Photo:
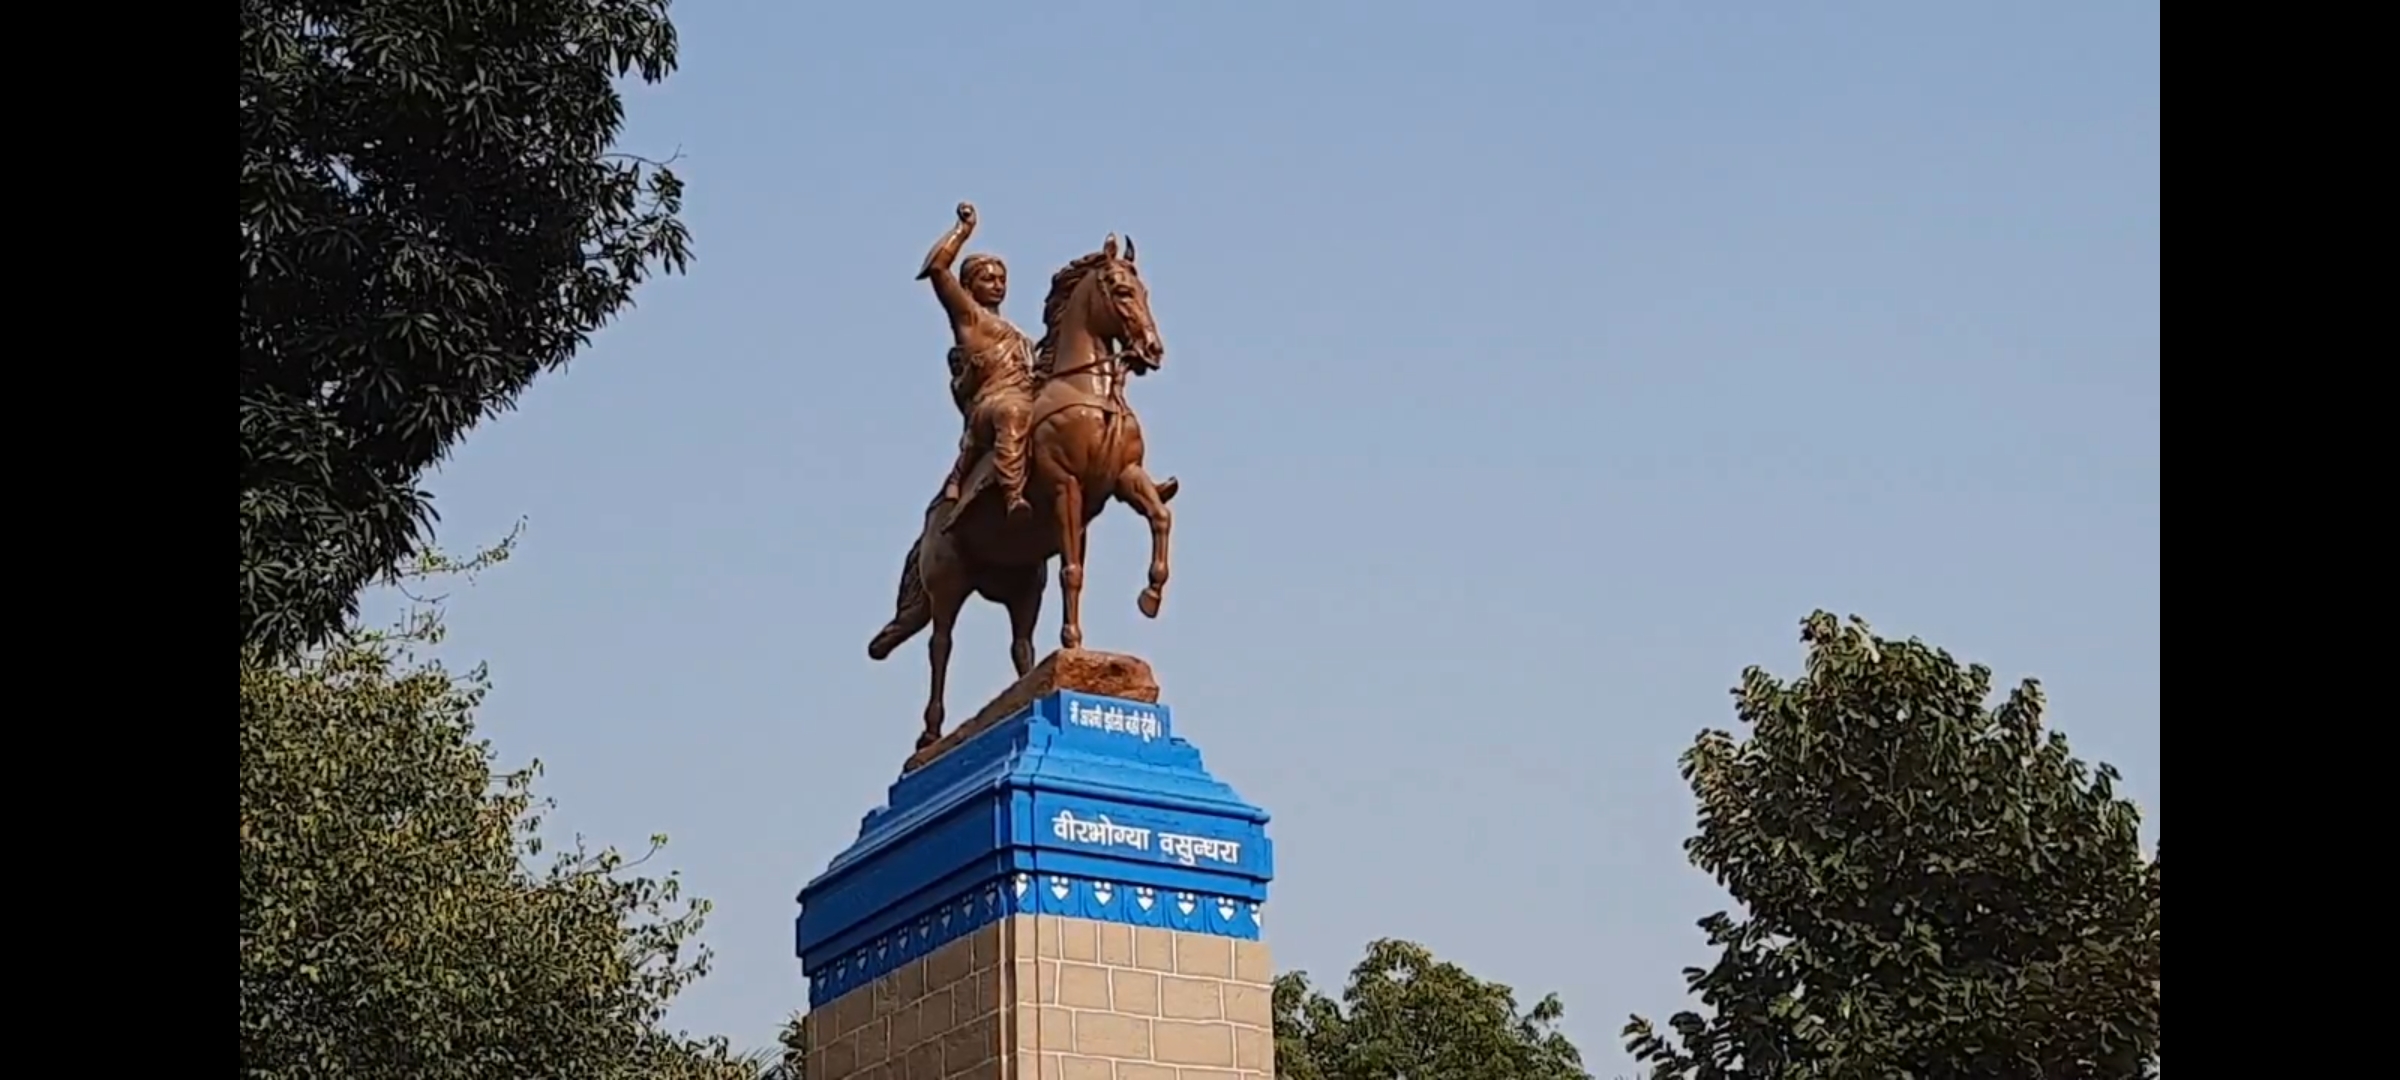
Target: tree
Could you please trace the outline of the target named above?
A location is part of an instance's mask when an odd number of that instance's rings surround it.
[[[1387,939],[1371,943],[1338,1002],[1313,991],[1305,973],[1287,973],[1276,980],[1273,998],[1277,1069],[1282,1080],[1589,1080],[1575,1046],[1554,1028],[1564,1009],[1554,994],[1521,1011],[1510,987],[1478,979],[1455,964],[1439,961],[1422,945]]]
[[[756,1051],[747,1057],[754,1080],[806,1080],[806,1065],[809,1052],[804,1013],[794,1013],[779,1030],[776,1046],[771,1049]]]
[[[1803,621],[1806,673],[1788,685],[1753,667],[1734,693],[1749,738],[1707,730],[1684,758],[1684,773],[1699,802],[1699,831],[1686,845],[1694,863],[1723,882],[1746,917],[1717,913],[1699,922],[1719,956],[1712,968],[1686,971],[1687,983],[1711,1014],[1677,1013],[1668,1037],[1637,1016],[1625,1030],[1629,1049],[1661,1078],[1816,1080],[1911,1077],[1921,1080],[2107,1080],[2157,1075],[2159,1046],[2159,861],[2140,852],[2136,807],[2115,795],[2116,770],[2086,767],[2043,722],[2044,696],[2029,679],[1991,709],[1992,673],[1917,641],[1890,641],[1819,611]]]
[[[509,407],[538,374],[562,366],[657,267],[680,272],[689,257],[678,179],[662,166],[610,153],[624,110],[613,80],[631,73],[655,83],[674,68],[677,40],[663,0],[241,0],[241,602],[244,642],[284,658],[341,630],[364,587],[407,562],[434,514],[417,481],[476,423]]]
[[[481,674],[457,676],[410,653],[439,635],[439,623],[427,616],[399,634],[366,634],[317,654],[279,661],[245,650],[241,682],[241,1075],[254,1080],[512,1080],[530,1076],[683,1080],[751,1080],[722,1046],[663,1031],[660,1016],[673,993],[705,970],[707,956],[691,944],[706,904],[678,901],[676,881],[635,876],[614,852],[574,849],[543,861],[532,768],[495,775],[489,748],[475,736],[472,715],[485,689]]]

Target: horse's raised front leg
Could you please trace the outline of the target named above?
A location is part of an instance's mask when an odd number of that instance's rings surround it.
[[[1084,579],[1085,522],[1083,512],[1084,497],[1080,479],[1065,470],[1060,471],[1065,474],[1055,483],[1051,497],[1060,554],[1059,578],[1062,595],[1061,648],[1071,650],[1082,648],[1083,635],[1080,625],[1080,602]]]
[[[1140,462],[1125,467],[1115,479],[1113,494],[1116,499],[1131,508],[1148,522],[1151,536],[1151,547],[1147,585],[1138,598],[1138,607],[1144,616],[1156,619],[1163,603],[1163,595],[1170,576],[1170,553],[1173,516],[1158,486]]]

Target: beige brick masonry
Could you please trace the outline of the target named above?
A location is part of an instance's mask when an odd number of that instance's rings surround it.
[[[1262,942],[1048,916],[1015,916],[981,929],[810,1013],[810,1080],[1272,1080],[1271,957]]]

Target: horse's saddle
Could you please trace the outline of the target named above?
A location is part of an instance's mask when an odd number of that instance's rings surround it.
[[[960,499],[943,509],[938,526],[939,531],[947,532],[954,528],[958,519],[986,490],[998,486],[994,456],[990,450],[981,454],[960,484]]]
[[[1108,403],[1070,385],[1042,383],[1033,390],[1032,415],[1028,418],[1026,455],[1028,471],[1032,468],[1032,442],[1042,420],[1062,410],[1080,404],[1093,404],[1107,409]],[[993,451],[986,449],[962,479],[959,500],[942,512],[939,529],[948,533],[969,507],[998,483]],[[958,358],[959,350],[952,348],[953,360]]]
[[[966,510],[987,494],[997,499],[997,477],[993,454],[988,450],[981,454],[960,485],[961,496],[956,502],[940,509],[937,526],[939,532],[949,532]],[[1170,477],[1157,482],[1162,501],[1171,501],[1179,490],[1179,479]],[[1029,471],[1031,467],[1031,447],[1027,453]],[[941,498],[937,491],[936,500]]]

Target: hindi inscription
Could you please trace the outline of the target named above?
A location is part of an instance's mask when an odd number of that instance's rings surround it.
[[[1062,809],[1051,819],[1052,834],[1060,840],[1104,847],[1125,847],[1145,852],[1155,849],[1159,854],[1186,867],[1196,866],[1203,860],[1236,867],[1240,864],[1242,845],[1239,841],[1162,831],[1116,824],[1105,814],[1096,814],[1089,818],[1079,817],[1070,810]]]
[[[1134,736],[1146,742],[1154,741],[1163,734],[1163,726],[1157,713],[1151,710],[1113,705],[1098,705],[1070,699],[1067,703],[1067,722],[1090,729]]]

